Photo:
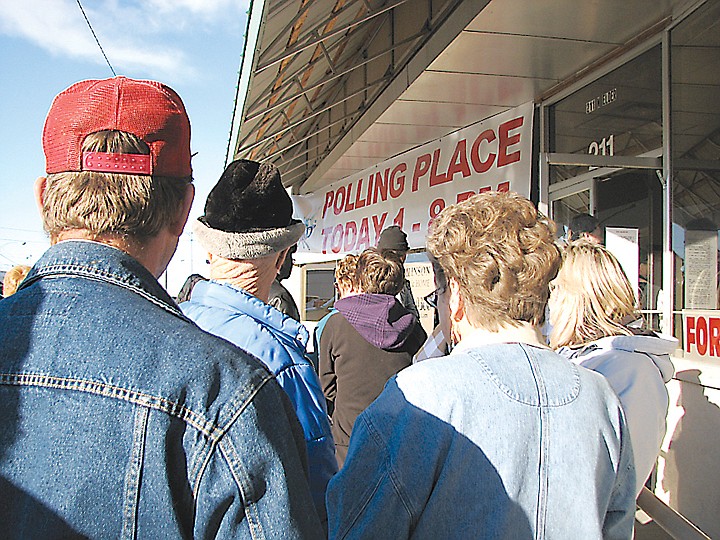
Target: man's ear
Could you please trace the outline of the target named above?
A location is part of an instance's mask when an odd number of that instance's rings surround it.
[[[179,237],[182,233],[187,222],[194,198],[195,192],[195,186],[190,182],[186,187],[185,194],[181,205],[178,209],[175,219],[171,225],[170,229],[172,233]]]
[[[38,177],[35,182],[33,188],[36,204],[42,217],[43,214],[43,210],[45,194],[47,186],[47,177]]]
[[[286,257],[290,248],[286,248],[286,249],[278,253],[278,256],[275,263],[276,270],[279,272],[279,271],[282,267]]]

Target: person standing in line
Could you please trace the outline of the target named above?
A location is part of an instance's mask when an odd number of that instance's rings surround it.
[[[273,377],[259,361],[227,342],[205,333],[189,321],[157,281],[173,256],[193,201],[189,119],[179,95],[162,83],[119,77],[78,82],[55,97],[46,119],[42,139],[47,175],[35,181],[35,194],[51,244],[12,297],[0,301],[0,534],[7,538],[315,538],[323,532],[309,491],[302,433],[293,412]]]
[[[582,213],[574,216],[569,224],[567,236],[570,241],[582,239],[598,244],[602,244],[603,240],[603,232],[598,219],[594,216],[586,213]]]
[[[564,251],[564,262],[557,277],[553,282],[549,305],[552,324],[550,343],[561,355],[582,366],[600,373],[605,376],[619,397],[624,409],[632,443],[636,472],[636,496],[640,493],[656,462],[665,433],[669,399],[665,384],[671,380],[675,370],[669,357],[678,347],[678,340],[671,336],[664,336],[629,326],[639,318],[632,286],[617,259],[604,246],[585,240],[578,240],[567,245]]]
[[[192,290],[197,283],[201,281],[205,281],[207,279],[205,277],[197,273],[193,273],[186,279],[177,295],[176,300],[177,303],[180,304],[189,300]]]
[[[380,396],[356,419],[345,464],[328,486],[329,538],[586,538],[627,539],[632,537],[635,510],[633,454],[620,402],[603,376],[575,365],[550,350],[541,340],[539,328],[543,321],[550,283],[560,268],[560,251],[554,243],[554,224],[538,213],[533,204],[515,193],[486,192],[444,209],[434,222],[426,243],[434,271],[440,324],[454,346],[449,355],[420,362],[404,370],[388,382]]]
[[[289,278],[292,272],[294,262],[293,255],[297,250],[297,244],[289,248],[282,266],[271,286],[268,300],[268,304],[300,323],[300,314],[296,303],[290,292],[283,286],[281,282]]]
[[[338,262],[334,272],[334,286],[337,292],[337,299],[341,299],[359,293],[357,286],[357,279],[355,275],[358,255],[348,254],[343,259]],[[313,363],[318,370],[319,360],[319,348],[322,333],[326,324],[329,319],[338,310],[333,307],[316,325],[313,334]],[[332,411],[329,406],[328,411],[332,415]]]
[[[193,226],[195,236],[208,253],[210,264],[210,280],[195,284],[189,301],[181,305],[183,312],[204,330],[228,340],[254,355],[266,364],[290,399],[303,429],[308,452],[311,491],[320,517],[325,520],[325,494],[327,483],[337,470],[333,441],[323,395],[317,375],[306,354],[308,335],[306,327],[267,304],[271,286],[288,253],[304,232],[304,225],[292,219],[292,201],[282,185],[279,171],[273,164],[240,159],[230,163],[208,196],[203,214]]]
[[[356,417],[378,396],[389,378],[411,364],[413,356],[424,342],[426,335],[417,318],[400,304],[395,296],[405,283],[402,261],[393,251],[381,252],[371,247],[358,257],[355,272],[359,294],[347,296],[335,302],[336,313],[328,319],[320,339],[320,377],[325,397],[332,406],[332,426],[338,462],[342,468]]]
[[[26,265],[16,265],[7,272],[3,278],[2,287],[2,293],[3,297],[8,297],[15,293],[19,285],[30,271],[31,267]]]
[[[396,253],[404,265],[409,249],[409,245],[407,241],[407,236],[403,230],[397,225],[393,225],[383,230],[380,235],[377,248],[382,251],[388,250]],[[405,279],[402,290],[396,295],[401,304],[419,320],[420,318],[419,312],[414,300],[409,280]]]

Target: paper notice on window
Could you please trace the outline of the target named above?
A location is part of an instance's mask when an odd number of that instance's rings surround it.
[[[717,277],[718,235],[716,231],[707,231],[687,230],[685,234],[685,260],[684,264],[685,270],[685,309],[715,309],[717,305]]]
[[[605,230],[606,248],[618,259],[632,286],[637,299],[639,291],[639,232],[637,228],[627,228],[607,227]]]
[[[420,320],[421,324],[428,334],[434,329],[434,310],[424,301],[424,297],[429,294],[435,289],[434,280],[434,276],[431,264],[428,262],[420,262],[418,263],[407,263],[404,265],[406,278],[410,283],[411,289],[416,306],[420,315]]]

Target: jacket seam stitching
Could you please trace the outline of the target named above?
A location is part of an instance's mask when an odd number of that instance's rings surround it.
[[[225,437],[222,441],[218,442],[218,447],[240,492],[242,503],[248,522],[248,526],[251,537],[260,539],[265,537],[260,517],[258,511],[257,504],[250,502],[245,483],[244,480],[248,477],[247,473],[243,470],[242,463],[231,440]],[[236,466],[244,473],[242,479],[237,475]]]
[[[176,402],[167,399],[142,392],[100,382],[87,380],[53,376],[36,373],[28,373],[16,374],[0,373],[0,384],[20,386],[33,386],[76,391],[123,400],[138,405],[157,410],[184,420],[214,441],[223,435],[222,429],[208,427],[209,422],[204,418],[193,411]]]
[[[133,436],[130,460],[125,477],[125,488],[123,510],[123,525],[120,538],[135,539],[137,531],[137,516],[142,470],[145,448],[145,441],[147,429],[147,423],[150,409],[146,407],[140,407],[136,410],[133,431]]]
[[[527,360],[535,382],[538,395],[538,413],[540,424],[540,442],[538,493],[535,538],[545,538],[546,534],[547,503],[548,473],[547,469],[548,465],[547,459],[548,447],[548,407],[547,403],[548,399],[547,392],[543,379],[538,371],[535,358],[526,353]]]
[[[201,480],[209,463],[216,446],[223,442],[224,436],[230,429],[260,391],[273,377],[268,374],[256,387],[253,391],[248,394],[243,394],[232,400],[228,407],[232,409],[236,407],[236,402],[241,402],[237,407],[237,409],[228,422],[221,428],[216,430],[217,436],[211,440],[207,455],[204,460],[200,460],[197,470],[192,472],[191,478],[195,478],[193,485],[193,494],[197,496]]]
[[[68,277],[76,277],[94,280],[94,281],[110,283],[135,293],[146,299],[155,305],[183,319],[187,319],[179,308],[177,308],[160,299],[150,292],[143,288],[118,278],[116,273],[95,268],[89,269],[84,265],[70,264],[56,264],[45,266],[42,268],[28,280],[23,284],[22,288],[26,288],[35,282],[43,279],[47,279]]]
[[[375,427],[372,421],[367,415],[363,415],[362,419],[368,427],[369,432],[378,445],[382,448],[385,455],[385,459],[388,477],[392,483],[393,487],[404,507],[408,515],[412,520],[414,515],[412,511],[410,502],[407,498],[398,474],[393,465],[385,442],[379,432]]]

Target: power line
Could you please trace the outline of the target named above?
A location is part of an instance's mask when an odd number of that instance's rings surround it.
[[[97,44],[111,71],[114,76],[118,76],[117,75],[110,62],[91,24],[81,4],[80,0],[77,0],[77,3]]]
[[[0,226],[0,230],[6,230],[22,232],[34,233],[41,234],[45,234],[45,232],[41,229],[29,229],[19,228]]]

